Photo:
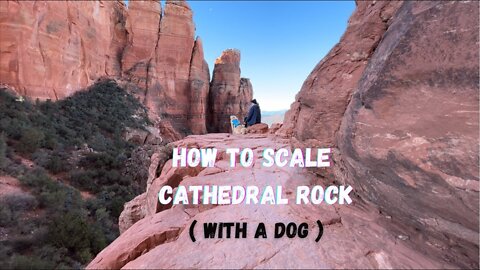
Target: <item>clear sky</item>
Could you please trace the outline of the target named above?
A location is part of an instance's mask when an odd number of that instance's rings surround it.
[[[255,96],[264,111],[287,109],[294,100],[295,95],[300,89],[305,79],[315,66],[339,40],[346,28],[348,19],[355,7],[355,3],[351,1],[200,1],[188,1],[194,13],[194,21],[196,25],[196,34],[202,38],[204,47],[205,58],[209,65],[211,74],[213,72],[214,62],[224,49],[235,48],[241,50],[241,76],[251,79]]]
[[[188,1],[194,13],[194,21],[196,25],[196,34],[202,37],[206,59],[212,73],[215,60],[225,48],[238,48],[241,52],[241,75],[251,79],[254,91],[254,96],[261,105],[262,110],[273,110],[288,109],[304,81],[315,66],[339,40],[345,30],[349,17],[355,8],[355,4],[352,0],[347,2],[303,1]]]

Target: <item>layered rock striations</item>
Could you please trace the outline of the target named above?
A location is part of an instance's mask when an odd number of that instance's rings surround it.
[[[284,123],[278,134],[290,137],[294,137],[301,141],[307,141],[311,144],[316,144],[324,146],[334,146],[334,137],[354,89],[367,64],[368,60],[378,44],[391,21],[392,16],[402,3],[397,1],[379,1],[375,3],[368,1],[358,1],[356,9],[349,20],[347,28],[341,39],[317,65],[307,78],[290,109],[285,116]]]
[[[163,11],[159,0],[130,1],[127,9],[121,1],[57,2],[24,2],[4,1],[0,3],[0,83],[10,86],[20,94],[35,99],[59,99],[64,98],[86,87],[99,77],[111,77],[127,83],[130,89],[149,109],[149,116],[161,131],[162,136],[168,140],[177,140],[188,134],[206,134],[207,105],[224,106],[214,103],[222,100],[209,101],[210,78],[208,65],[204,59],[202,42],[199,38],[195,39],[195,28],[192,11],[186,1],[166,1]],[[245,110],[237,105],[236,109],[227,111],[233,114],[243,114]],[[247,91],[240,88],[235,91]],[[240,78],[234,83],[239,84]],[[230,108],[231,104],[224,104]]]
[[[176,1],[167,1],[160,25],[158,40],[155,46],[155,54],[149,67],[146,94],[146,104],[150,111],[156,114],[160,120],[166,119],[170,119],[174,129],[179,131],[188,127],[188,116],[190,104],[196,102],[190,100],[190,83],[189,79],[190,69],[190,65],[195,39],[194,35],[195,29],[192,18],[193,14],[190,8],[186,2]]]
[[[250,80],[245,78],[241,78],[240,63],[240,53],[238,50],[230,49],[224,51],[221,56],[216,59],[210,88],[209,99],[210,104],[209,109],[208,132],[230,132],[230,115],[236,115],[241,121],[248,111],[250,102],[253,95],[253,90]]]
[[[150,66],[154,60],[156,46],[159,36],[159,31],[160,21],[162,14],[162,8],[159,1],[130,1],[128,7],[128,15],[125,28],[127,36],[127,39],[121,60],[123,77],[129,81],[134,83],[144,90],[148,88],[148,83],[147,83]],[[145,91],[141,96],[145,102]]]
[[[432,257],[451,262],[459,267],[478,267],[478,219],[471,218],[479,215],[478,131],[479,91],[478,39],[478,2],[359,2],[342,39],[317,66],[307,79],[285,119],[284,125],[276,134],[291,138],[292,143],[298,146],[334,146],[334,173],[323,175],[340,182],[352,184],[361,203],[370,204],[395,222],[388,223],[389,230],[409,239],[409,244]]]
[[[209,82],[210,78],[210,74],[208,65],[204,58],[203,48],[201,39],[197,36],[193,50],[192,58],[190,64],[190,72],[189,76],[190,90],[190,99],[191,101],[187,118],[189,127],[194,134],[203,134],[208,132],[206,128],[208,109],[208,97],[210,86]]]
[[[479,192],[479,62],[478,42],[479,38],[479,2],[408,2],[402,5],[368,63],[353,94],[351,101],[342,120],[337,139],[339,161],[337,179],[354,185],[362,199],[374,203],[383,214],[392,216],[395,221],[391,229],[410,237],[411,244],[421,246],[425,252],[450,261],[462,268],[478,268],[479,219]]]
[[[121,74],[119,63],[125,37],[123,32],[124,24],[124,5],[119,2],[103,1],[75,2],[1,1],[0,6],[0,82],[13,87],[18,93],[32,98],[47,99],[61,99],[90,84],[96,79],[103,75],[117,76]]]
[[[139,196],[126,206],[125,210],[135,216],[139,216],[137,204],[138,200],[146,196],[142,218],[128,228],[87,266],[87,269],[99,269],[192,268],[308,268],[437,268],[454,267],[450,263],[432,259],[420,252],[409,247],[407,242],[398,239],[396,235],[384,228],[382,224],[388,220],[375,209],[358,209],[350,205],[298,205],[294,203],[297,186],[317,183],[318,179],[303,168],[277,167],[266,168],[262,165],[263,159],[256,159],[252,168],[244,168],[239,165],[231,169],[227,147],[252,148],[256,156],[260,156],[264,148],[278,149],[283,148],[289,149],[289,141],[271,137],[264,134],[232,135],[226,134],[210,134],[199,136],[190,136],[174,143],[176,147],[200,148],[215,147],[218,151],[215,167],[207,168],[192,168],[172,167],[171,160],[166,163],[160,175],[152,179],[146,194]],[[163,185],[178,186],[218,185],[241,186],[253,185],[262,189],[267,186],[278,185],[283,187],[283,196],[291,201],[286,205],[255,204],[219,205],[159,205],[158,200],[158,191]],[[247,238],[225,238],[209,239],[203,237],[203,222],[244,222],[248,223]],[[307,222],[310,233],[305,239],[283,237],[278,239],[272,237],[275,222]],[[268,238],[254,239],[255,229],[259,222],[265,222]],[[318,230],[316,223],[317,218],[324,223],[324,235],[318,244],[314,240],[314,235]],[[194,219],[198,222],[195,229],[196,242],[192,242],[189,235],[189,229]]]

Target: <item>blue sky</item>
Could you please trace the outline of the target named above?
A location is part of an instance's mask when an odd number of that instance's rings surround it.
[[[339,40],[346,28],[348,19],[355,7],[355,3],[350,1],[194,1],[188,1],[194,13],[194,21],[196,25],[196,34],[202,38],[204,47],[205,56],[212,74],[215,60],[225,48],[235,48],[241,51],[241,65],[242,77],[250,78],[254,89],[254,96],[260,103],[262,110],[273,110],[288,109],[294,100],[295,95],[300,89],[305,79],[315,66]]]

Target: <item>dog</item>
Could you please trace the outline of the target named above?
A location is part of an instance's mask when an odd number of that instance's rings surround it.
[[[230,117],[231,128],[232,130],[232,134],[241,134],[243,135],[247,133],[247,130],[244,125],[241,125],[240,122],[236,116],[232,115]]]

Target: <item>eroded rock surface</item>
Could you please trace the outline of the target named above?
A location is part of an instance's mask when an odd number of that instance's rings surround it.
[[[7,84],[13,88],[22,95],[43,100],[48,99],[54,100],[64,98],[89,85],[95,80],[102,76],[117,76],[121,74],[119,60],[125,40],[124,25],[125,21],[124,14],[125,9],[124,4],[115,1],[90,1],[86,2],[70,1],[61,2],[35,1],[0,1],[0,73],[1,83]]]
[[[209,132],[231,132],[230,123],[230,116],[235,114],[242,122],[248,111],[253,94],[252,86],[249,79],[241,78],[240,63],[240,53],[238,50],[230,49],[224,51],[221,56],[216,59],[210,88],[209,99],[210,105],[209,118],[207,127]]]
[[[357,2],[357,7],[341,40],[310,74],[285,118],[284,125],[277,134],[291,139],[293,145],[302,147],[333,146],[335,162],[332,171],[316,170],[317,175],[354,186],[359,200],[374,204],[382,214],[393,218],[387,229],[409,240],[409,245],[416,248],[429,256],[462,268],[478,268],[479,222],[477,218],[479,213],[478,132],[479,95],[478,90],[479,73],[478,54],[479,27],[478,20],[478,1],[453,2],[409,2]]]
[[[257,124],[247,127],[247,133],[256,134],[262,134],[267,133],[269,132],[269,128],[267,124],[263,123],[258,123],[260,124]]]
[[[396,1],[378,1],[374,3],[370,1],[358,1],[356,9],[349,20],[347,28],[341,39],[317,65],[307,78],[290,109],[286,114],[282,128],[276,133],[288,137],[292,136],[303,142],[307,142],[311,145],[315,144],[325,146],[334,146],[334,138],[353,91],[356,86],[371,55],[377,46],[391,21],[392,17],[402,2]]]
[[[202,41],[199,37],[195,38],[195,28],[192,11],[186,1],[166,1],[163,11],[159,0],[146,1],[130,1],[127,9],[122,1],[90,1],[86,2],[64,1],[37,2],[33,1],[0,1],[0,83],[7,85],[21,95],[35,99],[45,100],[49,99],[56,100],[64,98],[87,87],[100,77],[109,77],[117,80],[139,99],[149,110],[149,116],[166,141],[178,140],[189,134],[203,134],[207,132],[207,105],[229,108],[223,112],[242,116],[245,111],[243,100],[252,97],[252,88],[249,80],[238,77],[234,81],[235,89],[230,89],[233,99],[222,98],[209,101],[210,80],[209,69],[204,57]],[[217,74],[217,79],[230,71],[220,70]],[[212,130],[223,130],[213,124]],[[217,115],[211,115],[215,120]]]
[[[239,164],[234,168],[230,168],[225,149],[233,146],[242,148],[251,147],[259,157],[265,146],[276,149],[289,148],[288,141],[262,135],[245,135],[212,134],[200,136],[190,136],[174,144],[180,147],[216,147],[219,152],[215,168],[201,168],[191,172],[185,168],[173,168],[167,164],[162,171],[161,176],[155,179],[149,189],[154,191],[147,194],[147,206],[150,210],[146,217],[136,223],[105,249],[88,265],[87,269],[124,268],[249,268],[387,268],[452,267],[447,262],[432,260],[407,244],[408,240],[402,240],[394,233],[390,232],[383,227],[393,221],[381,215],[369,205],[348,205],[340,206],[324,205],[297,205],[293,202],[296,187],[300,185],[326,184],[318,181],[314,175],[301,168],[279,167],[266,168],[261,166],[261,159],[257,159],[252,168],[243,168]],[[160,208],[157,202],[158,190],[162,184],[168,184],[173,186],[182,185],[254,185],[262,188],[268,185],[281,185],[284,189],[284,196],[292,201],[287,205],[179,205]],[[255,227],[260,222],[265,222],[268,232],[273,232],[274,222],[308,222],[311,235],[304,239],[274,239],[271,234],[268,239],[253,239]],[[200,228],[204,222],[228,222],[249,222],[247,239],[204,239]],[[317,218],[324,223],[324,235],[318,244],[313,241],[318,229],[316,223]],[[195,219],[198,223],[196,228],[197,242],[192,242],[188,234],[190,224]]]
[[[478,13],[478,2],[406,2],[400,9],[371,58],[358,84],[343,120],[338,139],[338,144],[340,152],[337,179],[354,185],[359,195],[378,206],[380,211],[396,220],[391,230],[410,237],[410,242],[426,252],[438,253],[437,256],[462,268],[478,268],[479,219],[479,150],[479,83],[478,44],[479,36]]]

